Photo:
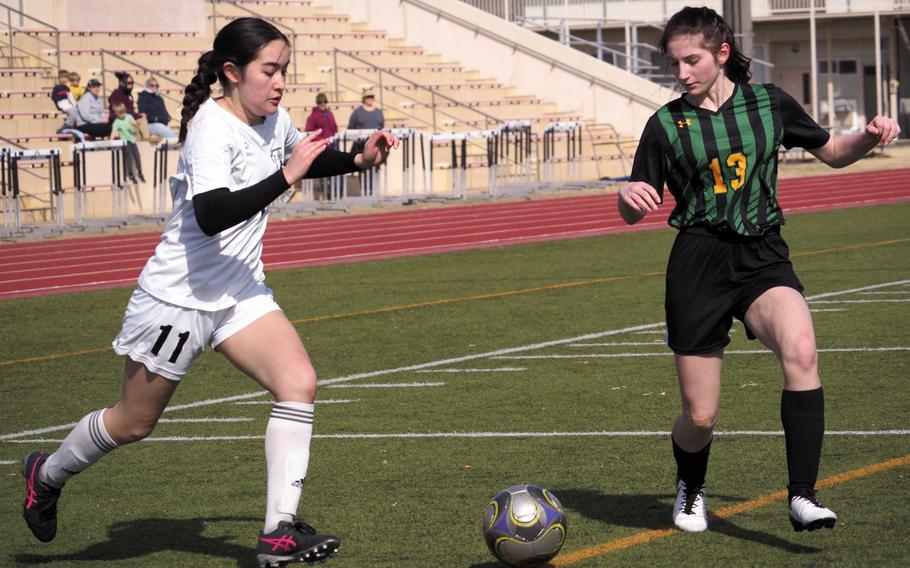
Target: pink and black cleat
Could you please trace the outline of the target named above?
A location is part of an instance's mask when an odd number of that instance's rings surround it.
[[[47,485],[38,479],[38,471],[50,454],[43,451],[37,451],[29,454],[23,459],[23,475],[26,481],[26,492],[23,507],[23,516],[29,528],[38,540],[44,542],[50,542],[56,536],[57,526],[57,502],[60,495],[60,490]]]
[[[257,548],[257,559],[259,568],[280,568],[289,563],[304,562],[313,562],[324,559],[336,553],[340,546],[340,540],[337,536],[317,534],[314,528],[303,522],[296,522],[282,521],[275,530],[267,534],[260,533]]]

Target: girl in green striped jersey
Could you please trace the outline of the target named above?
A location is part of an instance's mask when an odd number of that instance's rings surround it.
[[[680,230],[668,261],[666,291],[667,343],[674,350],[683,410],[674,423],[671,435],[678,476],[673,521],[683,531],[700,531],[708,528],[704,492],[709,451],[719,407],[722,359],[734,316],[743,322],[750,339],[757,338],[778,356],[784,375],[781,409],[788,466],[789,519],[796,531],[834,526],[837,516],[818,502],[815,492],[824,428],[824,407],[812,318],[779,230],[784,221],[777,200],[777,155],[780,147],[802,147],[829,166],[839,168],[851,164],[879,144],[887,144],[899,135],[899,126],[889,117],[877,116],[860,133],[832,136],[812,120],[791,96],[772,85],[750,84],[749,59],[737,48],[731,27],[712,9],[687,7],[669,18],[661,39],[661,48],[685,93],[656,112],[647,122],[635,158],[631,179],[619,192],[618,206],[623,219],[632,225],[659,208],[665,183],[676,201],[668,223]]]

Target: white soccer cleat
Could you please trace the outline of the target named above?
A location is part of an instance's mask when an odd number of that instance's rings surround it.
[[[673,521],[676,527],[685,532],[700,532],[706,530],[708,525],[708,518],[705,500],[705,484],[702,484],[693,490],[689,490],[683,480],[679,480],[677,486],[677,495],[673,513]]]
[[[837,515],[831,510],[820,504],[814,495],[808,496],[801,496],[797,495],[790,498],[789,503],[789,515],[791,523],[795,531],[800,532],[806,530],[813,531],[822,528],[833,528],[837,520]]]

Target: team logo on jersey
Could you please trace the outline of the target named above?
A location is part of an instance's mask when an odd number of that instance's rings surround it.
[[[692,125],[692,121],[690,118],[686,118],[682,120],[678,120],[676,123],[679,129],[681,129]]]
[[[273,147],[271,150],[271,158],[274,163],[280,167],[283,162],[283,147]]]

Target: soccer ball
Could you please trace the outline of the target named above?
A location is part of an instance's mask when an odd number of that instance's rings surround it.
[[[556,555],[562,547],[566,536],[567,518],[560,502],[553,494],[541,487],[532,485],[515,485],[504,490],[494,497],[487,507],[483,527],[485,541],[493,555],[508,566],[519,568],[526,568],[545,563]]]

